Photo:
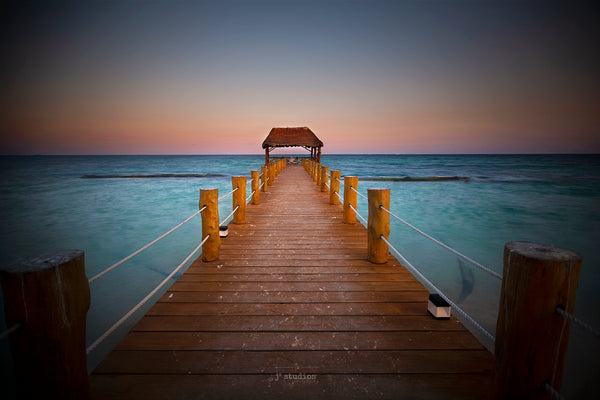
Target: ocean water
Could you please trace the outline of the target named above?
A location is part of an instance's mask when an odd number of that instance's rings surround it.
[[[346,175],[359,176],[359,191],[364,194],[369,187],[391,188],[391,210],[415,226],[493,270],[502,273],[503,245],[510,241],[532,241],[564,247],[580,253],[584,259],[574,314],[595,326],[600,326],[600,252],[597,245],[600,234],[600,155],[323,155],[322,163]],[[231,191],[231,175],[249,175],[251,170],[259,169],[265,159],[262,155],[243,156],[70,156],[0,157],[0,222],[0,264],[7,264],[18,258],[69,248],[84,249],[89,278],[149,242],[198,210],[199,188],[217,187],[220,194]],[[88,340],[90,344],[164,279],[202,239],[199,216],[148,250],[91,284],[92,305],[88,314]],[[494,334],[501,282],[480,271],[392,218],[390,241],[410,262],[490,332]],[[562,392],[569,398],[583,398],[596,392],[592,385],[600,376],[600,341],[573,325]],[[97,365],[162,293],[158,293],[151,302],[91,354],[88,361],[90,371]],[[0,343],[3,398],[10,398],[12,369],[6,340]],[[231,212],[231,202],[228,198],[220,203],[220,214],[223,218]],[[359,197],[358,210],[366,218],[366,201]],[[430,180],[438,177],[458,177],[452,180]],[[6,328],[1,314],[0,331]]]

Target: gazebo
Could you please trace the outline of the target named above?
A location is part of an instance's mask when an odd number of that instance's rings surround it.
[[[269,134],[262,144],[262,148],[265,149],[265,164],[269,164],[269,152],[275,148],[280,147],[302,147],[311,152],[311,158],[319,162],[321,158],[321,149],[324,143],[307,127],[279,127],[277,128],[272,128]]]

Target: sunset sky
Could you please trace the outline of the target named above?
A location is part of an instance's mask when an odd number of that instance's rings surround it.
[[[261,153],[260,144],[274,126],[308,126],[325,142],[324,153],[600,153],[600,16],[599,7],[576,5],[569,1],[546,1],[528,4],[484,1],[440,2],[329,1],[229,2],[82,1],[65,3],[22,2],[1,8],[0,154],[242,154]]]

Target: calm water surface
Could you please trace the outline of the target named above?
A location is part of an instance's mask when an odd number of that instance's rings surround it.
[[[580,253],[584,260],[577,297],[575,314],[600,327],[600,252],[597,245],[600,234],[600,156],[540,155],[427,155],[365,155],[325,156],[322,164],[359,178],[359,190],[365,195],[367,187],[386,187],[391,189],[391,210],[415,226],[501,274],[504,243],[516,240],[539,242],[568,248]],[[263,155],[250,156],[110,156],[0,157],[0,222],[0,263],[5,264],[18,258],[68,248],[85,250],[86,274],[90,277],[144,245],[197,211],[200,188],[216,187],[222,195],[231,189],[231,175],[246,175],[262,166]],[[200,218],[193,220],[158,244],[91,284],[92,303],[88,316],[88,345],[138,302],[172,271],[201,240]],[[494,334],[500,287],[500,282],[459,259],[392,218],[391,241],[406,258],[488,330]],[[595,392],[592,385],[600,376],[600,342],[573,326],[563,392],[568,398],[583,398]],[[140,312],[89,356],[89,370],[93,369],[152,304]],[[3,393],[10,395],[11,365],[7,342],[0,343],[2,359]],[[452,181],[429,181],[425,179],[439,176],[455,176],[469,179]],[[219,214],[226,217],[231,211],[231,201],[222,201]],[[366,217],[366,201],[359,197],[358,211]],[[100,175],[105,179],[82,179],[83,175]],[[399,181],[406,176],[415,181]],[[0,329],[5,329],[2,314]],[[141,177],[119,178],[124,175]]]

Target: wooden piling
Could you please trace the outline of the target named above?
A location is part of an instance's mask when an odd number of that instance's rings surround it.
[[[313,181],[318,183],[318,175],[317,171],[320,164],[315,161],[313,161],[313,167],[312,171]]]
[[[549,394],[541,386],[546,382],[559,392],[561,387],[565,357],[569,338],[570,322],[555,311],[558,305],[569,313],[573,313],[581,264],[581,256],[569,250],[540,244],[525,242],[510,242],[505,245],[504,256],[503,278],[496,332],[495,348],[494,395],[496,399],[518,398],[537,399],[550,399]]]
[[[343,222],[348,224],[352,224],[356,223],[356,215],[355,211],[350,208],[349,205],[352,205],[356,210],[357,206],[357,195],[355,191],[351,190],[351,186],[352,187],[357,190],[358,182],[358,177],[344,176],[344,193],[343,216]]]
[[[200,209],[206,206],[206,208],[202,213],[202,241],[208,234],[210,237],[204,244],[202,248],[202,260],[206,262],[218,259],[220,246],[219,225],[218,196],[218,189],[214,188],[209,189],[200,189],[200,196],[199,205]]]
[[[268,165],[269,177],[269,184],[272,185],[274,184],[275,175],[275,171],[274,164],[272,163]]]
[[[330,204],[335,205],[339,203],[339,200],[337,194],[339,194],[339,190],[340,184],[339,180],[341,176],[341,172],[339,171],[331,171],[330,180]]]
[[[232,223],[237,224],[245,224],[246,220],[246,194],[247,176],[232,176],[232,189],[237,189],[232,196],[232,210],[235,210],[237,206],[239,208],[234,213]]]
[[[88,280],[85,274],[84,252],[80,250],[65,250],[56,253],[23,259],[3,268],[0,277],[4,299],[5,318],[8,328],[17,323],[21,326],[8,336],[13,361],[18,397],[24,399],[88,399],[91,395],[86,363],[86,317],[90,304],[90,294]]]
[[[321,192],[326,192],[328,189],[327,182],[328,184],[329,167],[325,166],[322,166],[321,169]]]
[[[268,190],[268,170],[266,166],[262,166],[261,168],[262,180],[262,190],[263,192],[267,192]]]
[[[317,163],[315,171],[316,177],[316,185],[319,187],[321,187],[322,183],[322,167],[319,163],[318,165]]]
[[[255,205],[259,204],[260,200],[260,184],[259,171],[254,171],[254,169],[251,173],[252,182],[251,186],[253,193],[251,201],[251,204]]]
[[[368,260],[373,263],[381,264],[387,262],[389,253],[388,245],[381,238],[382,234],[386,240],[389,239],[390,229],[389,214],[380,209],[380,205],[389,210],[390,202],[390,189],[386,189],[368,188]]]

